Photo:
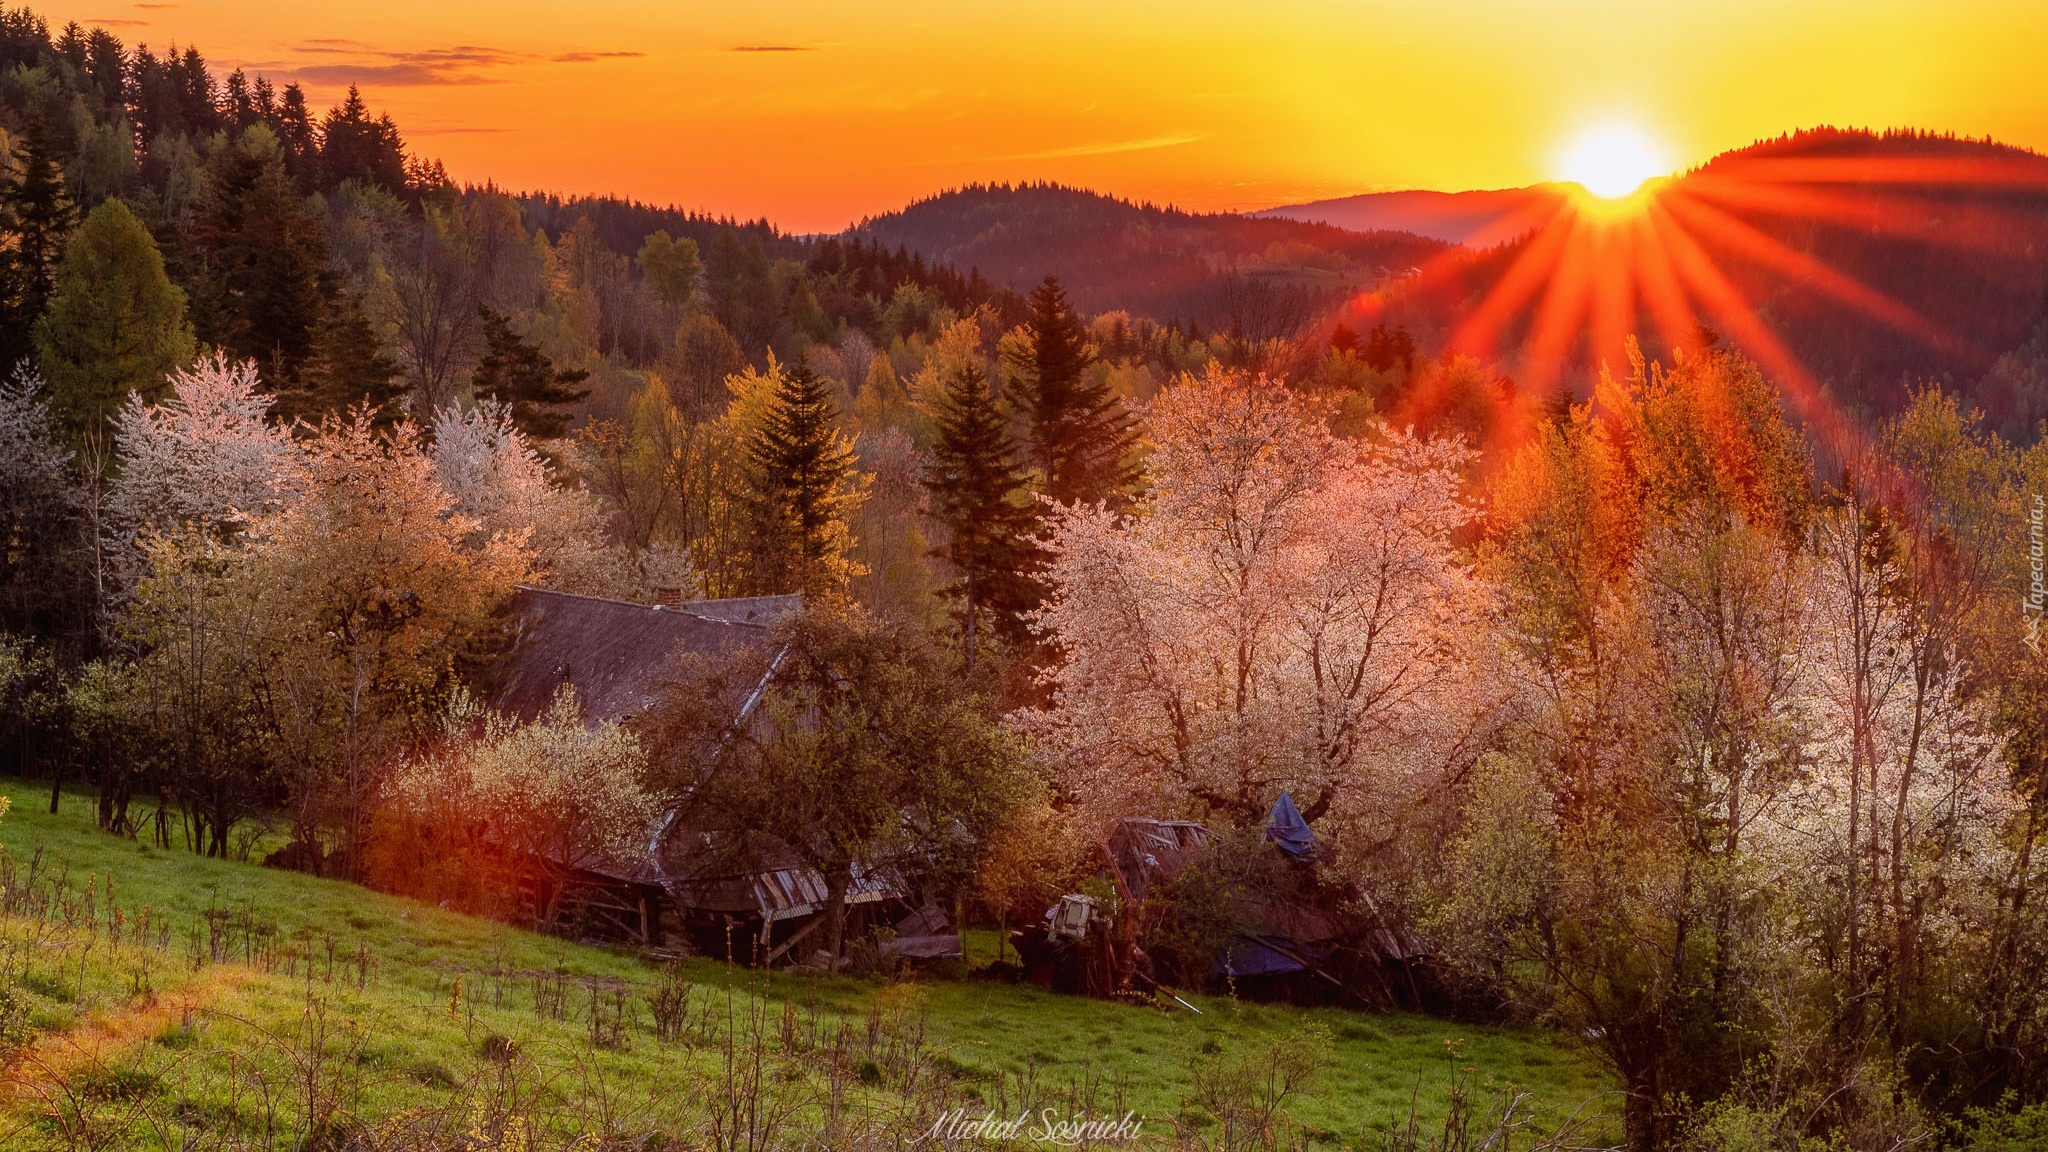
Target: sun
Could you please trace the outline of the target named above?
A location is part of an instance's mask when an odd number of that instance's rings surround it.
[[[1631,125],[1611,124],[1587,129],[1576,136],[1560,154],[1558,160],[1558,179],[1578,184],[1594,197],[1611,201],[1629,197],[1647,181],[1668,174],[1669,166],[1664,151],[1641,130]]]

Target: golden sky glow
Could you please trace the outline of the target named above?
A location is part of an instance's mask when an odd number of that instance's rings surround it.
[[[301,79],[324,108],[355,77],[374,105],[394,113],[414,150],[443,159],[456,178],[567,192],[612,192],[724,214],[766,216],[792,231],[831,230],[960,182],[1045,178],[1197,209],[1245,209],[1380,189],[1508,187],[1556,177],[1559,153],[1590,126],[1633,123],[1682,166],[1754,138],[1813,124],[1950,130],[2048,150],[2048,5],[2036,0],[1741,0],[1285,2],[1235,4],[1045,0],[1027,5],[889,0],[782,2],[463,0],[186,0],[176,3],[37,4],[51,22],[104,23],[131,44],[196,43],[214,64]]]

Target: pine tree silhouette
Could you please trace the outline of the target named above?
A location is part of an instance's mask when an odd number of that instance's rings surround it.
[[[777,376],[769,409],[743,445],[749,472],[748,500],[753,540],[753,585],[764,594],[796,591],[829,597],[839,594],[852,571],[844,557],[849,544],[845,517],[860,503],[861,491],[852,483],[856,460],[851,442],[837,431],[838,413],[826,382],[801,363]]]
[[[587,398],[590,389],[574,387],[588,378],[590,372],[580,369],[558,369],[537,345],[521,339],[511,328],[508,317],[487,307],[480,308],[487,350],[472,375],[472,389],[478,398],[497,401],[509,407],[514,425],[533,442],[560,439],[566,432],[570,416],[564,409]]]
[[[1069,305],[1059,280],[1049,275],[1030,295],[1029,348],[1012,362],[1022,373],[1011,382],[1011,399],[1026,422],[1030,461],[1037,470],[1042,493],[1059,504],[1120,501],[1136,483],[1137,474],[1128,457],[1135,440],[1134,423],[1106,382],[1088,382],[1085,371],[1095,361],[1079,317]]]
[[[979,620],[986,615],[1007,640],[1024,637],[1023,615],[1043,601],[1045,589],[1036,576],[1045,562],[1036,537],[1041,517],[1027,490],[1025,473],[1017,461],[1017,445],[983,373],[970,363],[949,376],[934,416],[937,436],[921,481],[930,494],[932,517],[947,529],[947,543],[932,553],[948,561],[958,576],[940,591],[958,602],[969,669],[977,646]]]
[[[78,224],[78,213],[68,191],[63,167],[53,158],[41,126],[32,124],[14,150],[15,170],[0,181],[0,230],[13,240],[0,255],[0,276],[4,276],[4,298],[0,298],[0,362],[7,370],[32,353],[31,332],[52,294],[56,267],[68,238]]]

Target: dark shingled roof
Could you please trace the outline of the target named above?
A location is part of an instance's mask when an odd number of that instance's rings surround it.
[[[516,591],[509,608],[509,644],[496,670],[493,703],[497,709],[529,720],[545,710],[564,681],[573,685],[585,717],[592,722],[636,715],[652,706],[682,655],[715,653],[732,645],[764,642],[769,624],[800,607],[797,595],[692,601],[673,609],[525,587]]]

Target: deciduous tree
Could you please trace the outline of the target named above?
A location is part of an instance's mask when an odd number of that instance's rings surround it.
[[[667,783],[681,805],[676,828],[773,837],[826,880],[828,929],[822,946],[836,961],[843,953],[847,893],[857,868],[870,876],[912,860],[947,886],[963,885],[988,835],[1036,791],[1013,739],[987,717],[979,700],[958,690],[944,655],[915,627],[884,622],[859,612],[811,609],[780,626],[769,652],[740,653],[681,681],[672,692],[656,742],[664,761],[682,770]],[[761,684],[758,708],[735,727],[733,686]]]
[[[1370,442],[1341,442],[1329,433],[1321,411],[1274,380],[1214,371],[1168,388],[1150,407],[1152,507],[1128,518],[1098,507],[1070,506],[1054,518],[1043,635],[1065,658],[1047,677],[1053,703],[1018,717],[1096,820],[1171,812],[1255,824],[1283,789],[1304,800],[1304,816],[1357,826],[1374,812],[1389,820],[1408,796],[1475,751],[1489,710],[1467,641],[1483,600],[1452,541],[1475,512],[1461,495],[1458,471],[1469,453],[1454,443],[1423,443],[1384,429]]]
[[[55,275],[55,293],[35,329],[36,349],[63,424],[75,442],[100,427],[135,394],[153,400],[160,394],[167,374],[189,363],[194,350],[193,334],[185,321],[185,293],[168,280],[161,255],[150,233],[119,199],[108,199],[93,210],[67,244]]]

